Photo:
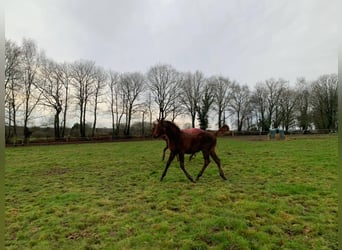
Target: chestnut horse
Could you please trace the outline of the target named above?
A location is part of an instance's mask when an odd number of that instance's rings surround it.
[[[190,134],[186,133],[180,129],[177,125],[172,122],[163,119],[161,120],[157,120],[153,133],[153,137],[156,138],[161,136],[166,135],[169,141],[169,147],[171,152],[165,168],[162,175],[160,180],[162,181],[165,176],[170,165],[176,155],[179,155],[180,167],[186,176],[190,181],[195,182],[186,170],[184,166],[184,154],[193,154],[197,152],[202,151],[204,159],[204,164],[201,170],[197,176],[196,181],[201,177],[206,168],[210,162],[210,157],[215,161],[218,167],[220,175],[222,179],[226,180],[221,165],[220,160],[216,154],[215,150],[216,144],[216,138],[217,134],[223,130],[230,129],[226,126],[215,133],[211,133],[203,130],[196,134]]]
[[[202,131],[204,131],[198,128],[190,128],[188,129],[182,129],[183,132],[195,135]],[[164,149],[163,148],[163,153],[162,160],[166,159],[165,158],[165,153],[166,151],[169,147],[169,140],[167,136],[167,135],[163,134],[165,135],[161,135],[161,138],[166,141],[166,145]],[[189,161],[191,160],[194,155],[195,154],[192,154],[189,159]],[[154,130],[156,128],[153,128],[153,132]]]

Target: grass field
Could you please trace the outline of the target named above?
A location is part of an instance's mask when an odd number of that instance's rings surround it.
[[[166,143],[160,140],[133,142],[31,147],[6,148],[5,205],[6,249],[337,249],[337,152],[338,140],[336,136],[324,136],[312,139],[308,138],[284,141],[254,141],[219,138],[217,152],[228,180],[224,181],[220,178],[216,165],[212,162],[197,183],[190,183],[174,160],[163,182],[159,181],[166,162],[161,161],[162,149]],[[202,155],[198,153],[192,162],[186,161],[186,169],[195,178],[202,165]]]

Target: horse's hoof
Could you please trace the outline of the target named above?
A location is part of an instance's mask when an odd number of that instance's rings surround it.
[[[191,182],[195,183],[197,181],[194,181],[192,177],[189,176],[188,178]]]

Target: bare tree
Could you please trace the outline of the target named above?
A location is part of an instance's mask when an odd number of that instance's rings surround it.
[[[63,107],[62,106],[63,112],[63,120],[61,124],[61,129],[60,136],[63,137],[65,136],[66,125],[68,108],[69,107],[70,87],[71,78],[70,71],[70,64],[66,63],[61,63],[63,64],[57,64],[57,76],[59,80],[64,87],[64,92],[63,97],[64,95],[64,100],[62,101]]]
[[[228,78],[225,78],[221,76],[216,77],[216,76],[210,78],[210,82],[214,85],[214,95],[215,99],[214,104],[215,104],[215,108],[218,114],[218,127],[222,127],[225,122],[224,111],[227,110],[229,102],[232,92],[231,87],[231,83]]]
[[[106,81],[108,77],[107,73],[101,68],[99,67],[97,67],[95,71],[95,77],[94,75],[95,80],[94,85],[94,97],[93,95],[94,103],[94,117],[92,131],[92,137],[94,137],[96,128],[97,118],[97,113],[99,101],[99,98],[104,94],[103,91],[105,87]]]
[[[305,131],[309,128],[311,123],[310,110],[311,110],[310,103],[310,92],[311,92],[309,83],[305,80],[306,79],[302,77],[297,79],[296,88],[297,98],[297,102],[296,109],[298,114],[296,118],[297,118],[297,122],[299,127],[304,131]]]
[[[281,119],[281,123],[286,132],[288,132],[288,130],[296,125],[296,114],[295,110],[297,105],[298,96],[294,90],[292,90],[289,86],[285,86],[280,96]]]
[[[194,72],[196,73],[188,73],[184,74],[183,80],[181,85],[181,89],[180,98],[182,104],[185,108],[186,112],[191,116],[192,123],[192,127],[196,127],[195,126],[196,115],[198,110],[198,105],[200,101],[203,87],[204,85],[205,79],[203,73],[199,71]]]
[[[148,110],[149,116],[149,126],[152,130],[152,119],[153,109],[152,105],[153,105],[152,101],[152,97],[150,92],[148,92],[148,97],[146,101],[146,106]]]
[[[140,73],[136,72],[134,73],[127,73],[123,74],[120,80],[120,83],[124,99],[124,103],[126,107],[125,109],[126,111],[126,122],[124,132],[125,135],[128,136],[130,135],[130,128],[132,117],[133,112],[140,94],[144,91],[145,79],[143,75]]]
[[[54,134],[56,139],[61,138],[60,121],[60,115],[62,111],[63,107],[63,103],[64,86],[59,76],[59,69],[57,63],[49,59],[41,58],[42,62],[40,73],[40,77],[36,84],[37,89],[40,91],[42,97],[41,104],[45,106],[54,110]]]
[[[269,131],[269,126],[271,125],[267,124],[266,118],[267,100],[266,102],[267,96],[267,91],[264,85],[260,83],[256,83],[254,93],[252,94],[251,101],[254,107],[254,110],[257,117],[257,126],[259,130],[264,131]]]
[[[312,109],[313,121],[316,127],[320,129],[328,129],[333,130],[337,129],[337,125],[338,121],[337,116],[338,100],[337,98],[338,94],[337,89],[338,83],[338,79],[336,74],[331,74],[325,75],[320,76],[317,80],[312,83],[312,88],[311,99]]]
[[[264,82],[257,83],[255,87],[255,91],[251,99],[254,105],[259,117],[259,124],[261,127],[262,131],[268,131],[272,124],[276,129],[280,125],[282,117],[280,103],[280,97],[284,88],[286,82],[282,79],[276,80],[274,78],[270,78]]]
[[[87,106],[90,99],[94,92],[95,72],[95,63],[92,61],[85,61],[81,60],[74,63],[71,66],[72,84],[75,89],[75,97],[78,103],[80,114],[80,122],[79,126],[80,130],[80,136],[85,138],[86,134],[86,118]]]
[[[108,85],[110,91],[110,95],[109,98],[111,115],[112,121],[112,135],[113,139],[114,137],[119,135],[120,122],[124,112],[121,112],[121,115],[119,115],[119,111],[120,107],[119,102],[120,102],[119,98],[121,89],[120,88],[120,74],[116,72],[110,70],[109,74],[110,80],[109,78]]]
[[[21,72],[20,68],[21,54],[22,53],[20,48],[15,42],[6,39],[5,44],[5,109],[7,112],[7,120],[6,141],[7,141],[12,137],[17,138],[17,124],[16,119],[17,115],[17,111],[20,106],[20,98],[18,98],[18,95],[20,87]]]
[[[176,118],[185,113],[184,107],[181,104],[180,106],[181,101],[180,100],[180,96],[179,92],[178,92],[173,95],[177,96],[170,104],[170,111],[168,112],[168,116],[170,116],[170,120],[174,122]]]
[[[152,123],[153,116],[154,110],[155,110],[153,105],[154,103],[152,99],[152,97],[151,92],[148,91],[143,93],[143,99],[144,101],[137,105],[137,110],[139,113],[140,111],[142,115],[141,126],[141,134],[143,137],[147,135],[151,135]],[[149,120],[147,124],[145,122],[146,115],[148,115],[148,118]],[[149,131],[151,132],[146,133],[146,128],[151,130]],[[135,123],[138,124],[140,123]]]
[[[22,83],[23,81],[24,101],[24,142],[27,143],[29,138],[32,133],[28,127],[28,123],[31,117],[33,111],[36,107],[40,100],[40,94],[35,95],[35,86],[37,82],[37,74],[40,66],[39,55],[37,51],[37,47],[36,43],[32,40],[28,39],[23,39],[22,48],[23,57],[22,58],[22,68],[23,76]]]
[[[152,95],[154,102],[158,105],[159,111],[159,119],[166,118],[168,114],[174,110],[174,105],[177,99],[178,95],[179,77],[179,73],[170,65],[163,64],[159,64],[150,68],[147,74],[148,85]]]
[[[228,109],[231,113],[236,115],[238,132],[239,131],[241,131],[244,123],[246,119],[250,116],[252,111],[251,104],[251,100],[250,91],[247,85],[240,86],[239,84],[235,83],[233,83],[231,87],[232,89],[232,94],[231,99],[229,102],[229,109]]]
[[[280,124],[282,119],[281,115],[280,98],[284,89],[284,84],[285,86],[286,81],[282,79],[280,79],[276,80],[272,78],[265,81],[265,85],[267,90],[268,95],[267,96],[268,118],[268,124],[270,125],[273,123],[274,128],[278,128]]]

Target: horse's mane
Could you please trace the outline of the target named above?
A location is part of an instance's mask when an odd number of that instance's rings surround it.
[[[174,123],[170,121],[164,120],[162,120],[162,122],[163,126],[170,127],[170,129],[171,129],[177,133],[180,133],[181,131],[181,129]]]

